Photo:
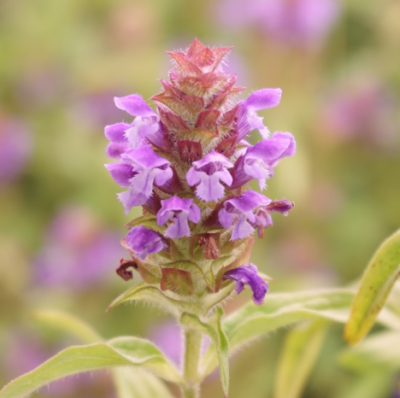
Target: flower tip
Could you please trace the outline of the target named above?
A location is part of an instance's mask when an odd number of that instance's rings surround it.
[[[275,106],[279,105],[280,101],[281,101],[282,93],[282,89],[280,88],[273,88],[275,89],[270,89],[271,91],[271,96],[275,102],[276,104]],[[266,90],[268,90],[267,88]]]
[[[254,301],[255,305],[260,306],[264,304],[265,302],[265,298],[264,298],[260,300],[256,299],[253,295],[253,303]]]
[[[122,104],[121,98],[119,97],[114,97],[114,103],[115,105],[118,109],[125,110],[125,109]]]

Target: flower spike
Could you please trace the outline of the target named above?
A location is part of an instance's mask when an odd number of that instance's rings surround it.
[[[247,283],[253,291],[253,300],[259,306],[263,301],[269,287],[258,273],[255,266],[247,263],[254,238],[252,234],[257,230],[259,238],[264,237],[264,229],[272,225],[272,212],[288,213],[293,207],[293,203],[286,200],[273,201],[262,194],[248,189],[247,183],[257,179],[261,192],[266,186],[266,181],[274,176],[274,167],[285,157],[293,156],[296,150],[295,138],[288,132],[276,132],[271,136],[258,111],[279,105],[282,93],[279,88],[266,88],[253,92],[247,99],[237,102],[234,97],[245,88],[235,86],[238,77],[224,72],[224,59],[232,47],[212,48],[195,39],[187,50],[167,52],[172,57],[174,66],[169,75],[169,81],[161,80],[161,91],[150,99],[155,103],[155,111],[143,98],[136,94],[115,98],[115,105],[134,117],[133,121],[116,123],[105,128],[105,135],[108,140],[107,155],[116,160],[105,165],[111,176],[125,191],[117,195],[127,214],[134,206],[141,206],[144,214],[127,224],[130,230],[122,243],[134,260],[123,260],[118,272],[126,280],[130,279],[135,264],[144,281],[159,290],[161,297],[172,295],[176,303],[184,302],[185,307],[192,304],[201,309],[208,294],[220,292],[221,286],[231,286],[227,280],[235,280],[235,291],[239,294]],[[253,146],[245,138],[254,128],[260,132],[262,140]],[[233,290],[228,288],[221,301]],[[223,264],[231,264],[226,272]]]

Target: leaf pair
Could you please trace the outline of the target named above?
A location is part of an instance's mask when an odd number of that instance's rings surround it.
[[[149,285],[145,283],[141,283],[129,289],[114,300],[111,304],[108,309],[109,310],[122,303],[132,301],[147,301],[152,303],[167,311],[179,319],[182,313],[188,313],[200,316],[205,316],[213,306],[217,304],[226,298],[232,291],[235,285],[231,284],[223,288],[216,293],[206,295],[203,299],[198,299],[191,301],[189,297],[187,301],[183,301],[177,296],[174,297],[173,293],[166,294],[160,291],[157,287]]]

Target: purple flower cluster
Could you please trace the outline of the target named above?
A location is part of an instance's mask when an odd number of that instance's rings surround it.
[[[164,91],[152,98],[156,104],[158,112],[153,111],[142,98],[136,94],[115,99],[115,105],[135,117],[132,123],[119,123],[105,127],[105,135],[110,141],[106,154],[118,161],[105,165],[115,182],[127,190],[117,195],[127,213],[135,206],[144,206],[144,218],[151,217],[156,228],[149,228],[134,222],[124,243],[141,266],[162,251],[166,257],[173,246],[184,260],[192,260],[184,256],[185,237],[191,237],[192,251],[206,242],[205,259],[214,259],[223,249],[212,234],[218,231],[219,236],[228,236],[224,241],[245,241],[257,228],[259,237],[263,237],[263,229],[273,224],[270,213],[274,211],[288,212],[294,205],[286,200],[274,202],[260,193],[247,189],[247,183],[257,179],[261,191],[265,188],[267,179],[273,176],[275,167],[282,158],[295,155],[296,147],[294,137],[289,133],[276,132],[271,136],[261,117],[257,116],[257,111],[277,106],[281,97],[281,89],[263,89],[253,92],[247,99],[234,104],[233,98],[242,88],[233,86],[237,76],[224,73],[220,62],[231,48],[206,48],[196,38],[187,51],[169,53],[177,64],[170,74],[171,83],[162,81]],[[227,270],[224,280],[231,279],[236,280],[236,292],[240,292],[246,282],[253,290],[256,304],[261,304],[267,291],[267,285],[257,274],[257,268],[252,265]],[[253,146],[243,139],[255,128],[261,135],[262,141]]]
[[[48,229],[43,246],[35,259],[34,263],[36,280],[42,285],[53,286],[63,286],[77,290],[84,289],[91,285],[104,281],[114,259],[120,257],[123,253],[118,236],[115,232],[105,229],[99,222],[96,216],[83,207],[72,205],[68,205],[60,210],[55,216]]]
[[[235,29],[246,26],[257,25],[264,30],[267,35],[278,41],[291,45],[303,47],[314,47],[321,44],[327,35],[338,16],[339,6],[337,0],[225,0],[221,0],[216,3],[214,11],[219,24],[221,24],[226,28],[230,28]]]
[[[326,104],[323,106],[321,114],[321,122],[327,127],[326,132],[330,134],[333,139],[342,141],[353,140],[357,140],[363,144],[371,145],[385,149],[389,149],[395,147],[397,132],[397,110],[398,106],[396,102],[395,96],[391,88],[386,86],[373,76],[368,76],[367,80],[363,77],[354,79],[350,82],[346,81],[335,85],[334,91],[328,96]]]

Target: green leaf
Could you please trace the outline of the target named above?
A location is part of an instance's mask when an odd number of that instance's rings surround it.
[[[233,282],[216,293],[209,293],[200,298],[195,295],[191,296],[186,296],[184,302],[182,297],[172,292],[163,293],[155,286],[148,285],[145,283],[141,283],[132,287],[115,299],[108,308],[107,311],[122,303],[132,301],[145,301],[150,302],[169,312],[178,318],[180,317],[182,313],[186,312],[200,316],[206,316],[210,309],[230,295],[234,288]]]
[[[92,327],[82,320],[75,316],[66,312],[57,310],[37,310],[32,315],[35,320],[52,327],[68,333],[76,337],[83,342],[89,344],[99,342],[103,340],[99,333],[96,332]]]
[[[223,323],[223,328],[228,338],[231,352],[239,348],[239,347],[260,336],[273,330],[301,321],[307,320],[326,319],[337,322],[345,323],[347,318],[352,299],[354,295],[352,291],[345,289],[334,289],[330,290],[321,290],[306,292],[300,292],[289,294],[269,294],[266,298],[265,304],[261,306],[256,306],[252,302],[247,304],[236,312],[225,319]],[[202,367],[206,369],[205,374],[211,373],[215,368],[217,361],[213,352],[210,349],[202,359]]]
[[[116,387],[119,398],[174,398],[173,396],[163,382],[153,375],[139,368],[134,369],[128,368],[123,369],[116,369],[113,373]]]
[[[343,352],[338,359],[340,363],[347,368],[361,373],[368,372],[372,372],[377,369],[386,369],[386,371],[400,371],[400,332],[394,331],[384,331],[367,338],[355,347],[350,347]]]
[[[317,322],[302,324],[292,329],[288,334],[285,341],[278,365],[275,386],[275,398],[300,398],[306,382],[312,370],[323,342],[326,330],[326,322]]]
[[[320,290],[305,292],[300,292],[289,294],[272,294],[267,296],[265,304],[261,306],[256,306],[252,302],[247,304],[225,320],[224,327],[231,345],[231,349],[235,349],[242,344],[267,332],[286,325],[308,319],[317,319],[322,318],[344,323],[347,318],[348,311],[354,294],[352,291],[344,289],[334,289],[332,290]]]
[[[130,365],[143,367],[153,372],[166,380],[181,384],[181,378],[178,372],[157,347],[147,340],[131,337],[121,337],[109,341],[108,343],[100,343],[84,346],[78,346],[70,347],[62,351],[32,371],[14,380],[4,387],[0,392],[0,398],[14,398],[23,397],[33,392],[43,386],[53,381],[60,379],[69,375],[106,368],[117,366],[125,366]]]
[[[135,337],[118,337],[107,342],[107,344],[116,350],[120,354],[127,358],[134,364],[138,364],[151,371],[163,379],[179,384],[181,381],[181,377],[175,366],[168,361],[160,349],[148,340]]]
[[[346,341],[352,344],[356,344],[367,334],[385,303],[390,292],[400,273],[400,230],[384,241],[379,248],[370,262],[363,276],[359,290],[353,302],[350,317],[346,325],[344,334]]]
[[[113,301],[107,309],[107,311],[124,302],[133,301],[149,301],[168,311],[174,315],[179,317],[182,312],[186,312],[200,314],[204,312],[201,306],[197,303],[179,300],[169,297],[164,294],[157,288],[153,286],[150,286],[144,283],[141,283],[129,289]]]
[[[228,340],[221,326],[221,319],[223,312],[221,308],[217,308],[216,319],[216,326],[201,321],[197,316],[191,314],[185,313],[182,316],[180,322],[184,325],[198,330],[205,334],[209,335],[217,352],[219,363],[221,382],[225,397],[228,397],[229,387],[229,345]]]
[[[388,298],[385,307],[386,307],[392,311],[400,320],[400,281],[397,281],[392,288],[391,293]]]
[[[116,386],[119,398],[139,398],[158,397],[173,398],[165,384],[152,374],[137,367],[135,368],[114,369],[113,374],[114,382]],[[73,335],[85,343],[91,344],[92,343],[101,342],[103,339],[92,327],[82,320],[72,315],[62,311],[56,310],[41,310],[33,312],[33,318],[43,324]]]

